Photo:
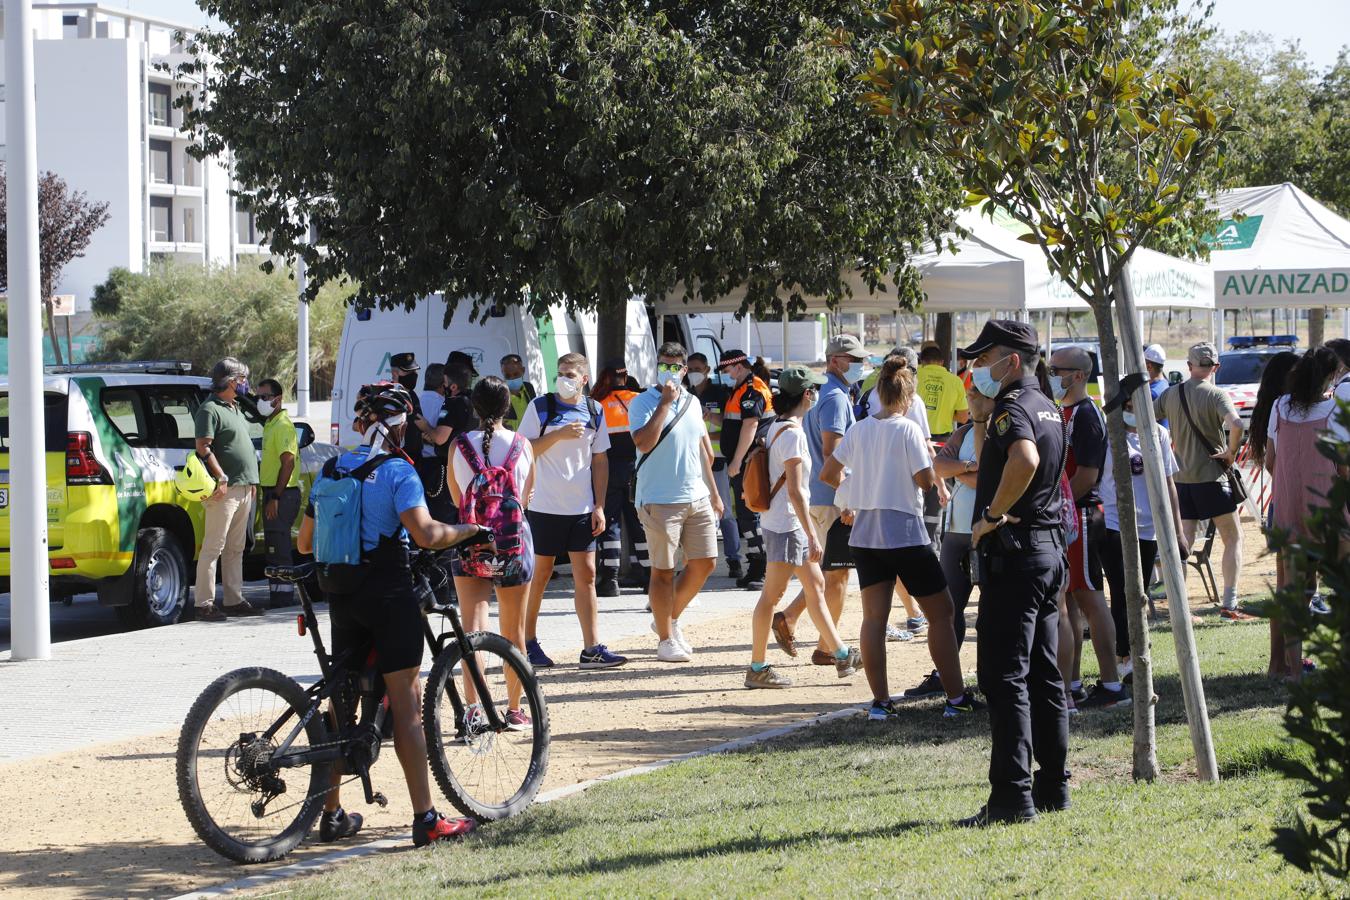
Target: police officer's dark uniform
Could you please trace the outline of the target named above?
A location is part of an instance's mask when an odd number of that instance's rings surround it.
[[[399,369],[411,374],[402,376],[397,380],[407,390],[413,406],[410,422],[423,415],[417,391],[417,373],[420,369],[413,352],[400,352],[392,355],[390,359],[391,369]],[[406,434],[403,443],[403,449],[410,459],[417,460],[421,458],[424,441],[422,434],[417,428],[409,426],[406,430]]]
[[[979,687],[988,701],[992,738],[989,800],[984,810],[961,824],[974,825],[1029,818],[1037,812],[1068,807],[1067,757],[1068,725],[1064,687],[1057,664],[1058,617],[1057,598],[1066,574],[1060,488],[1065,452],[1064,424],[1056,404],[1042,392],[1035,376],[1017,376],[1000,387],[989,420],[974,420],[986,433],[979,461],[974,513],[992,524],[1005,514],[1019,520],[1017,524],[1006,522],[983,536],[976,553],[977,582],[980,587],[977,657]],[[971,360],[995,345],[1015,351],[1026,361],[1039,353],[1036,330],[1023,322],[996,320],[988,322],[975,343],[960,353]],[[989,510],[1002,480],[1010,449],[1021,440],[1034,442],[1039,460],[1031,482],[1010,508]],[[989,374],[1007,378],[1006,363]],[[1032,757],[1040,767],[1033,779]]]

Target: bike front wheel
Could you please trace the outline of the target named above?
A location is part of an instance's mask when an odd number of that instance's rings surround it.
[[[277,671],[264,668],[245,668],[222,675],[199,696],[188,714],[179,738],[176,761],[180,802],[197,835],[217,853],[241,863],[267,862],[282,858],[302,842],[320,812],[329,783],[330,763],[287,764],[329,741],[323,715],[315,714],[300,728],[313,703],[296,681]]]
[[[423,724],[427,740],[430,767],[441,790],[458,811],[481,822],[495,821],[517,814],[530,805],[541,786],[547,767],[549,744],[548,710],[532,668],[521,651],[500,635],[480,632],[467,636],[490,696],[479,699],[466,692],[462,655],[458,643],[452,640],[436,659],[429,675],[423,700]],[[499,720],[506,721],[512,678],[518,680],[520,695],[519,709],[528,720],[496,731],[490,727],[481,705],[494,704]]]

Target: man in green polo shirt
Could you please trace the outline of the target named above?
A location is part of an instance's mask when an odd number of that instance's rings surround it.
[[[255,396],[258,413],[265,418],[260,469],[260,500],[264,505],[264,532],[267,567],[293,565],[291,528],[298,518],[301,502],[299,479],[299,450],[296,428],[283,407],[284,390],[279,382],[273,379],[265,379],[259,383]],[[270,608],[289,606],[295,604],[293,584],[269,580]]]
[[[236,359],[228,356],[213,367],[210,374],[212,395],[199,408],[195,416],[196,452],[217,482],[217,491],[203,503],[205,522],[202,548],[197,567],[195,596],[196,618],[200,621],[224,621],[227,617],[261,615],[261,610],[249,604],[243,597],[243,557],[252,520],[255,488],[259,481],[258,461],[248,430],[248,424],[239,407],[237,397],[248,392],[248,368]],[[214,606],[217,561],[222,564],[221,577],[224,589],[224,612]]]

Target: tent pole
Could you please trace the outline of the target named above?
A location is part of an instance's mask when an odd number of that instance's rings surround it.
[[[1043,326],[1045,334],[1044,342],[1047,360],[1052,350],[1053,322],[1054,313],[1053,310],[1045,310],[1043,317]]]
[[[752,354],[751,342],[752,334],[751,324],[752,322],[752,316],[748,311],[742,320],[742,351],[747,354]]]
[[[786,368],[789,363],[790,356],[788,347],[789,333],[789,316],[785,305],[782,318],[782,339],[783,339],[781,367]]]

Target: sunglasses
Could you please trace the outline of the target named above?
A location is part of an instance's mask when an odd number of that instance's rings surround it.
[[[1061,367],[1052,366],[1047,370],[1051,376],[1058,376],[1078,372],[1083,372],[1087,370],[1081,368],[1069,367]]]
[[[659,363],[657,367],[659,372],[675,373],[681,371],[684,367],[684,365],[679,363]]]

